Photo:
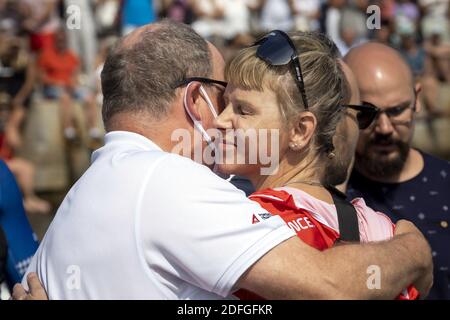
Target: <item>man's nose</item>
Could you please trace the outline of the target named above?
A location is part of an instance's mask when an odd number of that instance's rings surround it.
[[[391,134],[394,130],[394,128],[389,118],[385,113],[381,113],[377,119],[376,118],[376,123],[375,132],[379,134],[386,135],[387,135]]]

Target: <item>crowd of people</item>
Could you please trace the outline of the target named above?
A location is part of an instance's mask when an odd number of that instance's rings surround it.
[[[74,101],[83,105],[89,138],[88,145],[92,151],[101,144],[103,131],[98,124],[98,107],[102,102],[99,76],[107,51],[119,36],[127,34],[135,28],[165,17],[191,25],[201,36],[215,44],[228,60],[237,49],[252,43],[265,31],[276,29],[283,30],[319,31],[328,34],[336,44],[342,54],[346,54],[351,47],[369,40],[375,40],[395,47],[400,50],[423,85],[423,102],[430,117],[445,115],[448,108],[438,105],[439,85],[450,82],[449,5],[447,0],[395,1],[341,0],[322,1],[318,0],[179,0],[157,1],[145,0],[63,1],[57,0],[17,1],[1,0],[0,5],[1,66],[0,79],[1,85],[2,125],[0,139],[0,154],[17,176],[22,191],[25,195],[25,205],[28,212],[46,213],[51,209],[49,203],[37,197],[33,190],[34,170],[31,162],[16,155],[16,151],[23,145],[22,130],[27,113],[37,94],[60,105],[64,137],[69,145],[80,143],[80,130],[74,122]],[[379,28],[371,29],[367,28],[367,9],[371,4],[380,7]],[[72,5],[77,8],[80,20],[79,28],[67,28]]]
[[[448,207],[448,163],[411,147],[415,117],[423,105],[430,119],[447,116],[449,108],[438,104],[440,86],[450,84],[450,0],[158,0],[17,0],[0,0],[0,158],[9,166],[2,169],[10,182],[10,169],[23,195],[23,205],[27,213],[49,213],[51,204],[35,195],[33,163],[17,154],[23,144],[23,128],[36,97],[59,105],[62,133],[67,148],[80,144],[81,129],[89,133],[88,149],[95,150],[91,167],[69,192],[33,261],[29,249],[8,268],[15,271],[8,284],[17,282],[29,263],[51,299],[85,298],[211,298],[233,294],[243,298],[330,298],[337,297],[414,299],[428,295],[434,299],[450,299]],[[177,126],[200,131],[207,142],[211,140],[204,129],[276,129],[285,134],[281,139],[280,173],[266,177],[258,175],[259,166],[216,166],[221,175],[231,175],[230,182],[250,196],[248,200],[228,182],[186,159],[166,155],[174,146],[166,139]],[[372,293],[361,287],[358,275],[352,281],[339,271],[326,270],[325,260],[345,269],[343,256],[359,257],[349,268],[357,275],[372,258],[389,272],[384,290]],[[83,290],[67,291],[60,277],[74,258],[73,251],[62,252],[73,243],[79,246],[76,264],[84,269]],[[280,272],[272,267],[281,261],[285,270],[295,270],[296,262],[313,271],[311,280],[289,274],[276,280],[286,285],[280,290],[268,280]],[[134,292],[111,292],[104,284],[128,268],[126,279],[137,285],[128,289],[125,282],[116,285]],[[392,239],[383,246],[339,247],[333,245],[349,236],[350,241],[368,242]],[[358,218],[348,223],[358,231],[345,234],[338,202]],[[116,253],[98,255],[99,247],[111,245],[110,234],[121,233]],[[86,128],[78,128],[74,120],[74,104],[83,105]],[[271,55],[270,41],[290,52],[286,61]],[[137,246],[137,253],[127,252],[125,239],[132,239],[139,233],[144,243]],[[430,256],[422,235],[413,226],[393,225],[402,218],[413,221],[431,244]],[[332,291],[320,278],[319,270],[329,274],[341,292]],[[94,278],[109,260],[127,263]],[[318,255],[291,239],[292,235],[328,254]],[[430,290],[430,257],[433,257],[435,286]],[[36,250],[36,240],[27,226],[29,248]],[[145,216],[146,208],[157,208],[164,215]],[[122,226],[135,224],[139,220],[138,231],[123,231]],[[135,207],[139,218],[119,214]],[[212,257],[213,246],[230,248]],[[102,106],[104,128],[99,127],[98,108]],[[196,218],[185,217],[170,219],[183,210]],[[418,255],[411,255],[413,243],[424,250]],[[10,227],[3,226],[6,242],[10,242]],[[204,100],[211,113],[204,114],[200,100]],[[114,194],[122,194],[119,203],[110,202]],[[181,199],[168,201],[167,190]],[[152,150],[153,159],[138,155]],[[20,299],[28,294],[22,288],[18,289]],[[158,172],[148,168],[149,162],[159,167]],[[182,252],[176,248],[179,242],[187,246]],[[137,272],[143,263],[151,267]],[[52,268],[47,270],[47,259],[52,260]],[[299,62],[298,69],[285,67]],[[369,18],[376,22],[373,29],[368,23]],[[167,107],[173,103],[180,107],[173,110]],[[426,194],[417,194],[419,184]],[[198,220],[209,226],[207,233]],[[298,51],[299,60],[290,59]],[[346,202],[344,193],[354,201]],[[215,241],[213,233],[222,234]],[[96,236],[96,246],[89,245]],[[406,250],[398,257],[396,250]]]

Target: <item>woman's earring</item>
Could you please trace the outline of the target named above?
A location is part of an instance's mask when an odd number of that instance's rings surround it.
[[[297,143],[290,143],[289,145],[292,150],[294,151],[298,151],[300,147],[299,146]]]
[[[328,158],[331,159],[335,158],[335,156],[336,156],[334,152],[330,152],[328,155]]]

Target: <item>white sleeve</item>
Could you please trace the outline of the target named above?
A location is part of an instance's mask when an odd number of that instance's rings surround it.
[[[161,271],[208,291],[223,296],[228,296],[243,273],[261,257],[278,244],[295,235],[279,216],[263,215],[268,212],[254,202],[246,198],[244,193],[213,173],[206,167],[195,163],[189,159],[171,155],[158,166],[148,178],[141,206],[138,210],[141,216],[139,224],[141,232],[142,247],[147,264],[154,269]],[[253,214],[260,222],[253,224]]]

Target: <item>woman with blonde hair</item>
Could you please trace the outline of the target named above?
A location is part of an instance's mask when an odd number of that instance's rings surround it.
[[[252,46],[241,51],[226,65],[225,74],[228,84],[224,97],[226,107],[216,120],[216,127],[223,132],[224,139],[217,144],[218,150],[224,154],[227,160],[218,164],[219,172],[247,177],[258,191],[249,196],[272,214],[280,215],[302,240],[319,250],[325,250],[339,242],[360,241],[364,242],[385,240],[393,236],[394,226],[388,217],[369,208],[360,197],[348,203],[344,195],[329,185],[330,181],[344,180],[352,158],[351,154],[339,154],[354,146],[358,137],[358,130],[367,127],[375,118],[377,110],[359,105],[359,92],[350,71],[339,58],[339,54],[335,46],[326,36],[314,33],[294,33],[291,37],[282,31],[272,31]],[[278,152],[280,161],[276,170],[268,175],[262,174],[265,165],[261,161],[249,162],[255,148],[247,143],[243,149],[237,147],[241,141],[249,142],[248,136],[241,137],[228,134],[231,129],[245,131],[252,130],[268,132],[279,139],[266,139],[279,142],[269,146],[270,153]],[[402,295],[400,299],[416,299],[418,294],[413,287]],[[260,134],[255,142],[258,155],[266,140]],[[241,291],[236,294],[241,298],[256,298],[250,294]],[[330,168],[336,168],[336,177],[330,177]],[[257,223],[263,218],[255,214],[252,222]],[[245,159],[245,161],[229,161],[229,154],[235,159]]]

